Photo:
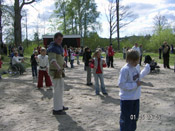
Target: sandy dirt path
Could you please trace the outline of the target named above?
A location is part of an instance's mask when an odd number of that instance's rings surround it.
[[[86,86],[86,73],[83,69],[83,63],[78,67],[75,63],[75,68],[66,70],[64,101],[64,105],[69,107],[67,115],[61,116],[52,116],[52,110],[53,103],[52,94],[53,96],[52,90],[37,90],[36,85],[33,81],[31,75],[31,70],[29,69],[26,74],[15,78],[7,78],[0,81],[0,131],[119,131],[119,125],[120,103],[118,93],[120,89],[116,86],[120,68],[126,63],[121,60],[115,60],[115,69],[106,68],[104,69],[106,89],[110,95],[106,97],[102,95],[98,96],[95,95],[94,87]],[[171,70],[161,68],[161,72],[158,74],[151,74],[145,77],[143,80],[142,92],[140,104],[140,118],[138,122],[138,126],[137,131],[175,131],[175,73]]]

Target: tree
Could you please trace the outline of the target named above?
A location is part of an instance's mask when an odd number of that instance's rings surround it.
[[[108,15],[106,12],[106,16],[109,24],[109,44],[112,44],[112,37],[115,32],[116,34],[116,28],[117,24],[116,17],[116,10],[114,5],[114,1],[112,0],[110,2],[109,0],[108,11]]]
[[[60,27],[63,27],[63,33],[66,34],[67,32],[67,23],[66,19],[67,13],[67,6],[69,2],[68,0],[56,0],[55,4],[55,8],[56,8],[54,11],[54,16],[58,17],[59,19],[63,20],[62,25],[61,23],[62,26]]]
[[[81,38],[83,38],[87,36],[89,31],[87,30],[91,29],[94,30],[98,27],[99,23],[98,21],[97,23],[97,19],[99,16],[99,12],[96,10],[97,8],[96,4],[94,0],[63,0],[61,1],[56,1],[55,5],[56,7],[56,9],[53,16],[56,16],[57,18],[58,29],[62,30],[64,34],[80,34],[81,36]]]
[[[18,45],[22,44],[22,38],[21,23],[22,16],[21,14],[22,8],[26,5],[31,4],[37,0],[22,0],[22,2],[19,1],[21,0],[15,0],[14,5],[14,10],[15,14],[14,21],[14,32],[15,44]]]
[[[167,27],[168,25],[166,17],[159,14],[159,13],[153,18],[154,24],[154,31],[157,33],[159,33]]]
[[[3,37],[6,43],[13,43],[14,41],[14,15],[15,17],[14,12],[14,8],[13,6],[3,5],[1,6],[2,12],[2,20],[1,18],[2,25]]]
[[[120,37],[119,32],[120,34],[120,29],[127,26],[127,25],[131,23],[136,19],[136,15],[134,14],[133,13],[130,7],[128,6],[126,6],[119,4],[119,0],[109,0],[108,13],[109,14],[106,14],[107,19],[108,19],[110,34],[110,39],[109,44],[112,44],[113,41],[112,40],[113,34],[117,33],[118,49],[119,51],[120,49]]]
[[[162,45],[164,41],[166,41],[170,44],[174,44],[175,42],[175,38],[173,32],[174,31],[170,28],[164,28],[164,30],[163,30],[157,34],[158,33],[153,34],[150,40],[150,42],[147,46],[147,47],[150,51],[154,51],[157,52],[158,48]]]
[[[1,45],[3,44],[2,39],[2,7],[1,9],[2,5],[2,1],[0,0],[0,54],[2,52],[1,49]]]

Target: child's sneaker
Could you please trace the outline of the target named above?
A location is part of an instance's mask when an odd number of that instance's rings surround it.
[[[102,94],[108,96],[108,93],[106,92]]]

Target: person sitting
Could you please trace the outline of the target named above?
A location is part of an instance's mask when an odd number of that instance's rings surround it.
[[[19,70],[20,74],[23,74],[25,71],[25,69],[23,65],[22,66],[23,58],[24,57],[19,57],[18,54],[17,50],[16,52],[15,50],[14,55],[12,59],[12,66],[16,66]]]

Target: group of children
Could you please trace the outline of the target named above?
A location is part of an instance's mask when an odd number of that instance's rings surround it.
[[[141,91],[141,79],[145,76],[150,72],[150,65],[146,64],[145,68],[141,71],[139,61],[140,63],[140,55],[138,51],[134,49],[129,49],[126,53],[126,64],[121,68],[119,77],[118,81],[118,85],[120,89],[119,95],[120,97],[120,105],[121,109],[120,120],[120,131],[135,131],[137,127],[137,122],[139,115],[139,107]],[[97,49],[94,54],[92,58],[91,56],[91,52],[89,48],[85,48],[84,60],[85,64],[87,73],[87,85],[92,85],[91,80],[91,67],[93,70],[95,85],[95,91],[96,95],[100,95],[99,84],[99,80],[97,79],[100,79],[101,87],[101,92],[105,95],[109,95],[106,91],[104,81],[103,68],[107,66],[101,55],[101,50]]]
[[[75,56],[77,58],[77,62],[78,66],[80,64],[79,57],[79,56],[81,52],[80,48],[76,48],[70,47],[68,50],[67,45],[65,45],[64,48],[64,53],[63,51],[64,56],[64,59],[66,63],[66,67],[68,67],[67,62],[68,64],[68,60],[69,60],[71,68],[74,68],[74,64]]]
[[[140,64],[139,66],[140,59],[140,55],[138,51],[133,49],[131,49],[127,51],[126,56],[126,64],[121,68],[119,77],[118,81],[118,85],[120,89],[119,95],[120,97],[120,106],[121,110],[120,119],[120,130],[123,131],[132,131],[136,130],[137,126],[137,122],[139,115],[139,107],[141,91],[141,79],[145,76],[150,72],[150,65],[146,64],[145,68],[141,71],[140,70]],[[87,73],[87,85],[89,86],[93,85],[91,81],[91,70],[92,68],[94,77],[95,85],[95,91],[96,95],[100,95],[100,89],[99,81],[100,79],[101,87],[101,91],[104,95],[108,95],[108,94],[105,88],[103,70],[107,65],[105,61],[103,59],[101,54],[101,50],[99,49],[96,50],[93,56],[91,56],[92,54],[91,50],[87,47],[85,50],[84,54],[83,59]],[[34,50],[33,55],[32,53],[31,59],[32,75],[35,80],[38,76],[38,83],[37,85],[38,89],[42,88],[43,86],[43,77],[45,77],[46,87],[51,87],[52,85],[51,79],[48,73],[48,69],[49,63],[48,57],[46,54],[46,49],[42,47],[38,56],[38,50]],[[75,50],[75,53],[72,47],[69,51],[68,51],[66,46],[65,45],[63,56],[64,54],[64,59],[67,63],[68,57],[69,53],[70,54],[71,64],[71,68],[73,68],[73,64],[74,56],[77,56]],[[0,58],[0,69],[2,64],[1,57]],[[39,70],[37,74],[37,66],[39,66]]]

